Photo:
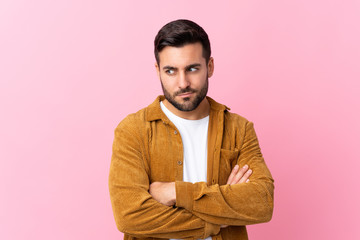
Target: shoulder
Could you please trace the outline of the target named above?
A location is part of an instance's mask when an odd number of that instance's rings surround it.
[[[135,113],[130,114],[122,120],[118,126],[118,127],[131,126],[137,126],[139,127],[147,125],[149,122],[161,119],[163,116],[164,118],[164,114],[162,111],[160,106],[160,102],[164,99],[164,96],[160,95],[149,105],[146,107],[141,109]]]
[[[224,118],[227,124],[232,124],[245,125],[250,121],[244,117],[236,113],[229,112],[227,109],[224,113]]]
[[[244,136],[247,130],[248,129],[253,127],[253,123],[251,122],[246,118],[238,114],[229,112],[230,111],[225,111],[224,116],[224,124],[225,132],[226,132],[231,135],[234,134],[241,135],[239,136]]]
[[[161,111],[160,102],[164,97],[160,95],[149,105],[147,107],[143,108],[136,112],[128,115],[119,123],[114,132],[122,132],[130,134],[136,134],[141,137],[143,137],[151,127],[149,126],[154,122],[158,122],[156,121],[163,118],[165,114]]]
[[[248,124],[252,124],[246,118],[236,113],[234,113],[230,112],[230,108],[225,105],[222,104],[217,102],[213,99],[211,97],[207,97],[210,104],[212,110],[217,111],[218,111],[224,114],[224,122],[225,130],[231,129],[229,130],[240,129],[245,129]]]
[[[120,122],[117,126],[115,130],[116,131],[129,131],[134,132],[132,131],[137,131],[142,128],[140,127],[146,125],[146,108],[144,108],[134,113],[132,113],[128,115],[122,120]]]

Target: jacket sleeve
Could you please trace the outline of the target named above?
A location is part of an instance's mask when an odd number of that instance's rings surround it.
[[[235,225],[246,225],[270,221],[273,211],[273,197],[274,187],[272,177],[263,159],[255,132],[251,122],[247,122],[244,131],[240,153],[237,163],[241,166],[248,164],[253,171],[250,177],[250,182],[232,185],[224,185],[220,186],[217,184],[209,186],[203,182],[194,183],[182,182],[176,182],[176,206],[185,208],[206,221],[216,224]],[[186,192],[189,194],[180,194]]]
[[[110,195],[115,221],[117,226],[120,231],[134,237],[178,238],[182,239],[187,238],[205,238],[211,235],[216,235],[220,230],[220,226],[206,222],[189,211],[183,208],[175,208],[166,206],[156,201],[149,193],[149,177],[144,164],[144,148],[141,143],[143,139],[140,138],[134,123],[126,124],[124,120],[116,129],[113,145],[113,151],[110,168],[109,181],[109,187]]]

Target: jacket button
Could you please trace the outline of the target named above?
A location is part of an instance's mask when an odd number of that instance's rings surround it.
[[[177,162],[179,166],[180,165],[182,164],[182,161],[179,161]]]
[[[175,129],[174,134],[177,134],[177,131]]]

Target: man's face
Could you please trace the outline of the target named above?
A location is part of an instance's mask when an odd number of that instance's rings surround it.
[[[194,111],[203,100],[207,94],[208,88],[208,77],[211,77],[213,72],[213,60],[211,57],[208,64],[202,54],[203,49],[201,43],[194,43],[192,44],[188,44],[182,47],[176,47],[166,46],[159,54],[159,65],[156,64],[157,71],[160,79],[165,98],[176,108],[181,111]]]

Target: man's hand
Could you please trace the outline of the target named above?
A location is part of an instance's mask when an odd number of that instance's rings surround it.
[[[150,187],[149,192],[153,198],[162,204],[168,206],[173,206],[176,202],[176,197],[175,182],[154,182],[150,184]]]
[[[235,165],[228,179],[227,184],[233,185],[234,184],[242,183],[250,181],[249,178],[252,173],[252,171],[253,170],[249,169],[248,165],[244,165],[241,169],[239,166],[240,165]]]
[[[249,178],[252,173],[252,171],[253,170],[249,169],[248,165],[245,165],[240,169],[239,165],[235,165],[228,179],[227,184],[231,185],[236,184],[247,182],[251,181],[249,179]],[[219,227],[224,228],[228,227],[228,225],[222,225]]]

